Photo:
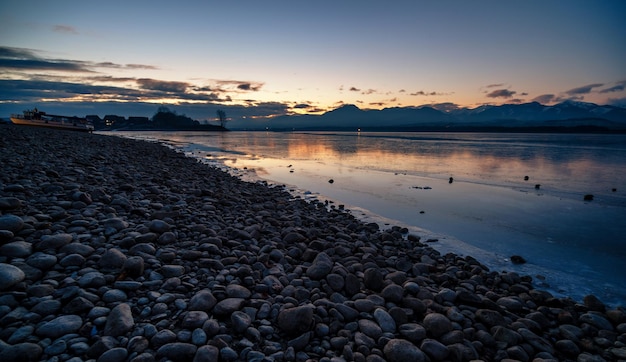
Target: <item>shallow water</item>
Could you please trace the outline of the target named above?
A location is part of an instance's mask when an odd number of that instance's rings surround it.
[[[425,238],[438,239],[432,246],[442,251],[474,256],[493,269],[515,271],[537,277],[535,281],[555,294],[571,296],[579,301],[586,294],[593,293],[609,304],[626,305],[626,267],[622,262],[626,253],[626,135],[498,134],[464,133],[276,133],[254,132],[205,133],[117,132],[121,136],[161,140],[213,165],[226,165],[243,178],[258,179],[289,185],[303,196],[334,200],[338,204],[344,204],[357,216],[380,222],[407,226]],[[510,255],[521,255],[529,262],[521,266],[510,264]],[[593,201],[582,200],[586,194],[593,194]]]

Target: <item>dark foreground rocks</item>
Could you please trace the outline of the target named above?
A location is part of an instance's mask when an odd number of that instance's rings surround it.
[[[397,227],[384,230],[358,221],[347,212],[327,208],[324,204],[296,199],[283,189],[262,183],[246,183],[160,145],[112,137],[4,125],[0,129],[0,361],[341,361],[407,361],[533,360],[614,361],[626,359],[626,315],[622,309],[609,309],[592,295],[577,303],[533,288],[531,277],[490,271],[471,257],[439,253]]]

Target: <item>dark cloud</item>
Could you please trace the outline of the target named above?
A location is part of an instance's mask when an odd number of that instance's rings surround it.
[[[496,84],[490,84],[485,87],[487,88],[491,88],[500,87],[504,86],[504,83],[500,83]]]
[[[359,92],[362,91],[358,88],[354,87],[350,87],[350,89],[348,90],[355,92]]]
[[[52,29],[56,32],[70,34],[78,34],[78,32],[74,27],[67,25],[54,25]]]
[[[164,81],[146,78],[136,79],[137,84],[143,89],[154,90],[160,91],[168,93],[185,93],[190,86],[188,83],[171,81]]]
[[[593,88],[595,88],[603,86],[605,84],[599,83],[593,83],[595,84],[590,84],[583,86],[571,89],[565,92],[566,94],[570,95],[587,94],[591,92]]]
[[[385,103],[383,102],[369,102],[371,103],[367,103],[372,106],[377,106],[381,107],[385,105]]]
[[[413,93],[410,93],[411,96],[433,96],[444,95],[444,93],[438,93],[434,91],[430,92],[426,92],[421,90]]]
[[[519,98],[513,98],[515,99],[511,99],[507,101],[507,103],[520,104],[524,102],[524,100]]]
[[[494,98],[510,98],[517,93],[516,91],[512,91],[507,89],[499,89],[491,92],[486,95],[487,97]]]
[[[604,93],[619,92],[624,90],[625,88],[626,87],[622,84],[621,84],[608,88],[604,89],[599,91],[599,93]]]
[[[36,59],[22,59],[0,58],[0,69],[29,70],[51,70],[75,72],[90,72],[92,71],[85,67],[83,63],[79,62],[62,60],[51,61]]]
[[[223,88],[222,91],[227,91],[234,88],[235,90],[242,91],[259,91],[264,84],[260,82],[241,81],[225,80],[216,80],[215,83],[221,88]]]
[[[370,89],[363,91],[361,94],[367,95],[376,93],[378,92],[374,89]]]
[[[296,109],[304,109],[312,107],[308,104],[302,103],[300,104],[294,105],[293,108]]]
[[[553,94],[544,94],[534,98],[532,101],[537,102],[543,104],[547,104],[552,102],[556,100],[556,96]]]
[[[11,70],[49,70],[75,72],[93,72],[93,68],[129,69],[133,70],[142,69],[159,69],[153,65],[132,64],[123,65],[110,62],[101,62],[97,63],[73,60],[59,59],[49,59],[38,56],[33,50],[21,48],[3,47],[0,46],[0,68]]]
[[[157,67],[152,65],[138,64],[127,64],[126,63],[125,68],[133,70],[140,69],[155,70],[160,68]]]

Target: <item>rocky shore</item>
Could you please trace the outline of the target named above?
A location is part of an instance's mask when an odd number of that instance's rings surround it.
[[[293,197],[283,187],[244,182],[159,144],[99,135],[0,125],[0,361],[253,361],[506,361],[546,361],[550,360],[601,361],[626,360],[626,312],[622,309],[609,309],[593,295],[578,302],[533,289],[531,277],[491,271],[471,257],[437,252],[398,226],[385,229],[359,221],[347,212]]]

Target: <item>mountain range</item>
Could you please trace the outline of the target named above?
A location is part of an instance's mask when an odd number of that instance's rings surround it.
[[[354,130],[358,129],[374,131],[401,130],[457,130],[488,129],[549,130],[626,131],[626,108],[567,100],[559,104],[548,106],[535,102],[519,104],[485,105],[475,108],[452,108],[441,105],[413,107],[397,107],[378,110],[363,110],[354,105],[346,105],[320,115],[295,115],[281,116],[270,119],[264,126],[273,130]]]

